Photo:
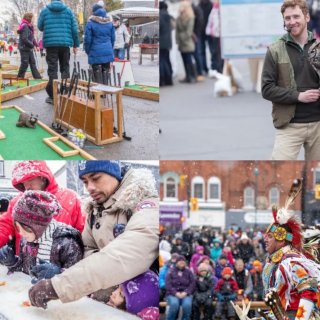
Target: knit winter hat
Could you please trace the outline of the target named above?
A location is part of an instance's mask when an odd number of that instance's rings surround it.
[[[183,255],[179,255],[177,258],[175,263],[178,263],[180,261],[185,261],[186,263],[186,259]]]
[[[260,267],[262,267],[262,263],[258,260],[256,260],[253,262],[253,266],[256,267],[262,268]]]
[[[203,272],[201,271],[206,271],[211,273],[212,272],[212,268],[209,264],[203,263],[201,263],[198,267],[198,273]]]
[[[94,13],[99,9],[103,8],[104,6],[104,1],[100,0],[100,1],[97,2],[99,3],[94,4],[92,8],[92,13]]]
[[[204,247],[200,245],[197,245],[196,248],[195,247],[197,254],[199,251],[203,251],[204,249]]]
[[[92,160],[90,161],[80,161],[78,165],[79,178],[80,178],[84,175],[90,173],[96,173],[100,172],[105,173],[112,176],[118,180],[118,181],[122,181],[120,163],[119,161],[107,160]]]
[[[233,270],[229,267],[225,267],[222,272],[222,276],[228,275],[232,275],[233,274]]]
[[[155,273],[150,270],[120,285],[121,289],[124,294],[126,303],[126,310],[132,314],[136,314],[146,308],[151,307],[159,307],[159,283],[158,285],[159,277]]]
[[[59,213],[61,207],[54,195],[47,192],[41,191],[34,191],[30,190],[23,193],[13,208],[13,212],[12,216],[13,220],[25,225],[29,227],[33,231],[36,236],[36,239],[40,238],[52,219],[53,215]]]

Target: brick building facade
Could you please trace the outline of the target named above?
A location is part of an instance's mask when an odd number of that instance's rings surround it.
[[[160,170],[161,179],[160,196],[162,206],[168,206],[174,203],[186,204],[184,215],[189,225],[214,224],[218,227],[223,228],[235,223],[260,225],[268,223],[272,204],[284,205],[287,194],[294,179],[303,177],[305,183],[302,195],[297,198],[291,209],[299,213],[304,211],[303,219],[314,218],[320,218],[320,212],[319,201],[314,198],[314,186],[316,182],[320,182],[320,163],[316,161],[312,162],[294,161],[161,161]],[[197,206],[192,205],[193,198],[197,199]],[[187,199],[190,203],[188,213]]]

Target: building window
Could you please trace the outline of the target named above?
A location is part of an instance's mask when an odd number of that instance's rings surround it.
[[[192,179],[192,197],[197,198],[201,200],[204,200],[204,180],[202,177],[198,176]]]
[[[5,174],[4,169],[4,161],[0,161],[0,176],[3,177],[4,177]]]
[[[255,198],[254,189],[251,187],[246,187],[244,190],[244,207],[254,207],[255,205]]]
[[[314,171],[314,184],[320,184],[320,168],[315,168]]]
[[[221,183],[219,178],[215,177],[211,177],[208,181],[208,200],[215,201],[220,201],[221,199]]]
[[[280,194],[279,189],[276,187],[272,187],[269,192],[269,200],[270,206],[275,205],[273,204],[277,205],[279,204],[279,200]]]
[[[170,177],[166,179],[165,188],[165,197],[168,198],[177,198],[177,185],[175,179],[171,177]]]

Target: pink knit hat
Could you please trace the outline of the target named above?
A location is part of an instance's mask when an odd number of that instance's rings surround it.
[[[36,236],[36,239],[40,238],[52,219],[53,215],[57,214],[60,211],[61,207],[57,200],[55,196],[50,193],[43,191],[36,191],[31,190],[24,192],[13,208],[13,220],[18,222],[29,227],[33,231]]]

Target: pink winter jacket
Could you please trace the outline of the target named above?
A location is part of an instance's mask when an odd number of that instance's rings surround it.
[[[17,164],[12,173],[12,185],[18,190],[22,192],[24,191],[23,182],[29,179],[41,176],[47,179],[48,185],[45,191],[49,192],[55,195],[60,204],[62,209],[58,215],[54,216],[54,219],[58,221],[63,222],[77,229],[82,232],[84,227],[85,217],[81,211],[81,205],[80,200],[76,193],[72,190],[60,187],[57,184],[54,177],[44,161],[24,161]],[[19,254],[19,245],[21,237],[16,231],[12,219],[12,209],[21,196],[21,194],[12,199],[9,204],[8,211],[0,216],[0,247],[1,247],[7,244],[9,240],[15,238],[16,248],[16,254]]]

